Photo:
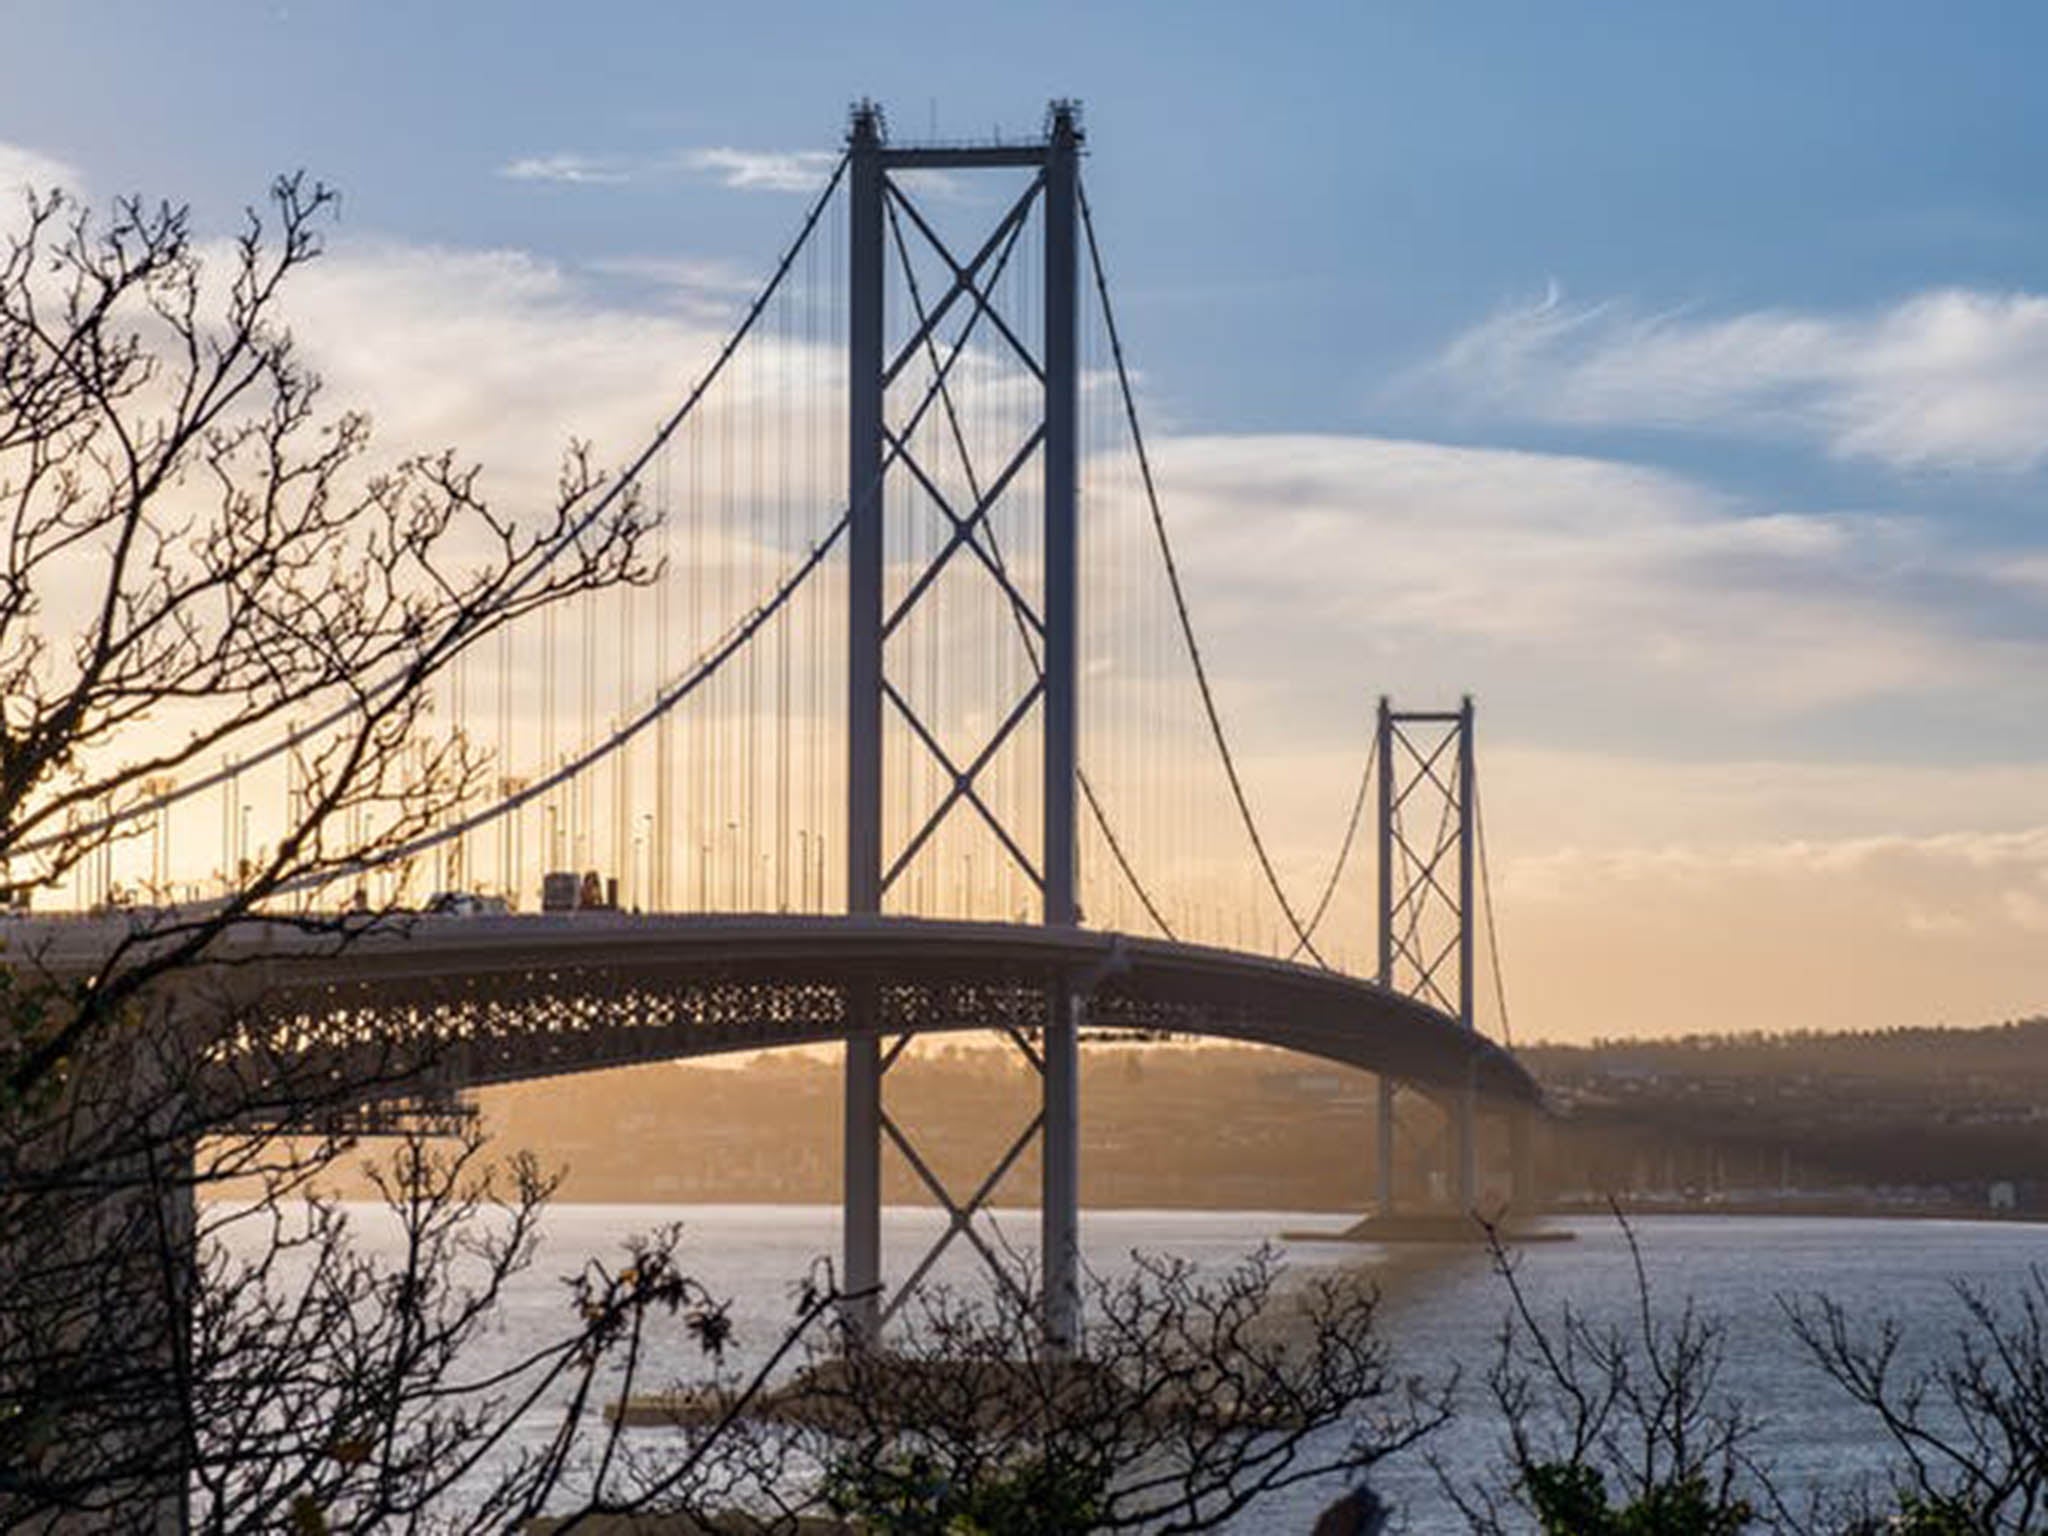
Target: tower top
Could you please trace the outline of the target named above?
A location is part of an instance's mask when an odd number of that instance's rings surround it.
[[[1000,135],[981,145],[912,144],[907,152],[917,155],[935,149],[963,150],[981,148],[1013,154],[1037,147],[1077,147],[1086,139],[1081,124],[1081,103],[1073,98],[1053,98],[1046,107],[1041,139],[1004,140]],[[871,98],[861,97],[849,107],[847,138],[848,146],[881,150],[889,141],[887,118],[883,107]]]
[[[848,144],[880,144],[887,139],[886,119],[881,105],[869,98],[862,97],[849,110]]]

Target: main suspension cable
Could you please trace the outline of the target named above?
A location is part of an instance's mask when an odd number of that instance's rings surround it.
[[[982,501],[982,486],[962,432],[948,377],[950,366],[941,366],[934,333],[935,318],[928,313],[896,209],[897,200],[911,206],[899,196],[887,205],[900,265],[958,455],[975,504]],[[1169,942],[1179,938],[1135,869],[1087,772],[1076,764],[1076,783],[1115,863],[1151,920]],[[1009,581],[1008,568],[992,519],[984,514],[965,537],[983,543],[992,569],[1003,579],[1009,600],[1006,606],[1034,677],[1043,681],[1043,664],[1022,599]]]
[[[849,525],[851,512],[843,514],[782,582],[773,596],[732,627],[684,676],[658,693],[650,705],[602,740],[560,764],[552,772],[465,819],[381,853],[335,870],[312,873],[279,887],[274,894],[287,895],[408,859],[515,811],[549,793],[626,744],[708,682],[782,610],[832,550]]]
[[[1266,885],[1292,929],[1300,947],[1321,967],[1330,968],[1286,893],[1255,818],[1223,725],[1192,622],[1189,606],[1165,523],[1150,460],[1141,429],[1123,349],[1110,300],[1105,270],[1084,185],[1077,180],[1076,187],[1095,284],[1104,319],[1119,387],[1153,527],[1174,602],[1182,639],[1192,666],[1211,739],[1220,756],[1240,821],[1250,841]]]
[[[643,471],[694,411],[753,329],[803,249],[843,179],[849,159],[843,155],[769,279],[713,361],[641,451],[616,474],[584,515],[546,546],[530,552],[524,570],[509,576],[494,606],[463,616],[443,642],[460,654],[494,615],[519,596],[561,553],[585,535],[638,480]],[[293,728],[285,736],[209,774],[81,825],[46,835],[10,850],[9,858],[19,858],[80,839],[93,837],[164,810],[295,749],[352,716],[364,712],[370,704],[408,681],[424,681],[413,666],[376,684],[306,726]]]
[[[1502,1044],[1511,1047],[1513,1043],[1493,902],[1483,813],[1475,770],[1471,782],[1479,864],[1490,961],[1502,1031]]]
[[[1310,937],[1318,931],[1331,903],[1347,864],[1365,808],[1373,778],[1378,746],[1377,731],[1371,740],[1340,848],[1318,900],[1306,923]],[[1287,957],[1290,961],[1301,953],[1304,941],[1299,940]]]

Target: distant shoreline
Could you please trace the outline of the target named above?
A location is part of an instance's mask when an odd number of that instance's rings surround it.
[[[1797,1203],[1766,1201],[1713,1203],[1619,1198],[1621,1213],[1628,1217],[1760,1217],[1910,1221],[1956,1221],[2039,1225],[2048,1223],[2048,1212],[1992,1210],[1973,1206],[1897,1206],[1828,1199]],[[1236,1213],[1276,1217],[1361,1217],[1365,1207],[1214,1206],[1186,1203],[1155,1202],[1132,1204],[1083,1204],[1082,1213],[1122,1214],[1199,1212],[1221,1215]],[[837,1211],[837,1203],[829,1200],[766,1200],[743,1198],[667,1198],[556,1199],[552,1205],[583,1207],[626,1206],[656,1208],[702,1207]],[[1607,1203],[1551,1204],[1527,1213],[1530,1220],[1566,1217],[1598,1219],[1612,1215]],[[889,1202],[885,1209],[927,1210],[922,1202]],[[1001,1209],[1023,1213],[1036,1208],[1020,1205]]]
[[[1624,1216],[1751,1217],[1957,1221],[2040,1224],[2048,1221],[2048,1213],[1994,1209],[1972,1206],[1903,1206],[1828,1199],[1792,1203],[1771,1201],[1723,1202],[1662,1201],[1617,1199]],[[1604,1204],[1555,1204],[1544,1208],[1536,1215],[1597,1217],[1611,1214]]]

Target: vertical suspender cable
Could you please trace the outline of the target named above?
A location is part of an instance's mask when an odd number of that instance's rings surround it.
[[[1481,879],[1482,899],[1487,931],[1490,962],[1502,1032],[1502,1044],[1511,1048],[1513,1041],[1492,897],[1485,827],[1476,773],[1472,778],[1471,785]]]
[[[1220,755],[1234,802],[1266,884],[1301,945],[1317,964],[1328,966],[1284,890],[1254,816],[1219,715],[1166,529],[1148,454],[1139,423],[1120,338],[1108,296],[1107,282],[1085,189],[1077,188],[1091,264],[1102,307],[1116,372],[1157,541],[1173,595],[1182,637],[1195,675],[1213,746]]]

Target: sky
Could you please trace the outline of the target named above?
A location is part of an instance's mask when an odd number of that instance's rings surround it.
[[[1340,815],[1365,711],[1379,691],[1419,705],[1476,694],[1502,953],[1517,1033],[1562,1038],[1701,1030],[1982,1023],[2048,1008],[2048,326],[2048,97],[2036,88],[2048,12],[2017,4],[1078,5],[289,5],[0,1],[9,65],[0,110],[0,177],[186,200],[219,231],[280,171],[301,167],[343,189],[342,215],[305,317],[312,358],[389,426],[502,457],[606,425],[694,373],[707,295],[729,304],[786,241],[856,96],[882,101],[898,138],[1033,132],[1052,96],[1083,102],[1090,185],[1194,598],[1258,792],[1301,847]]]

